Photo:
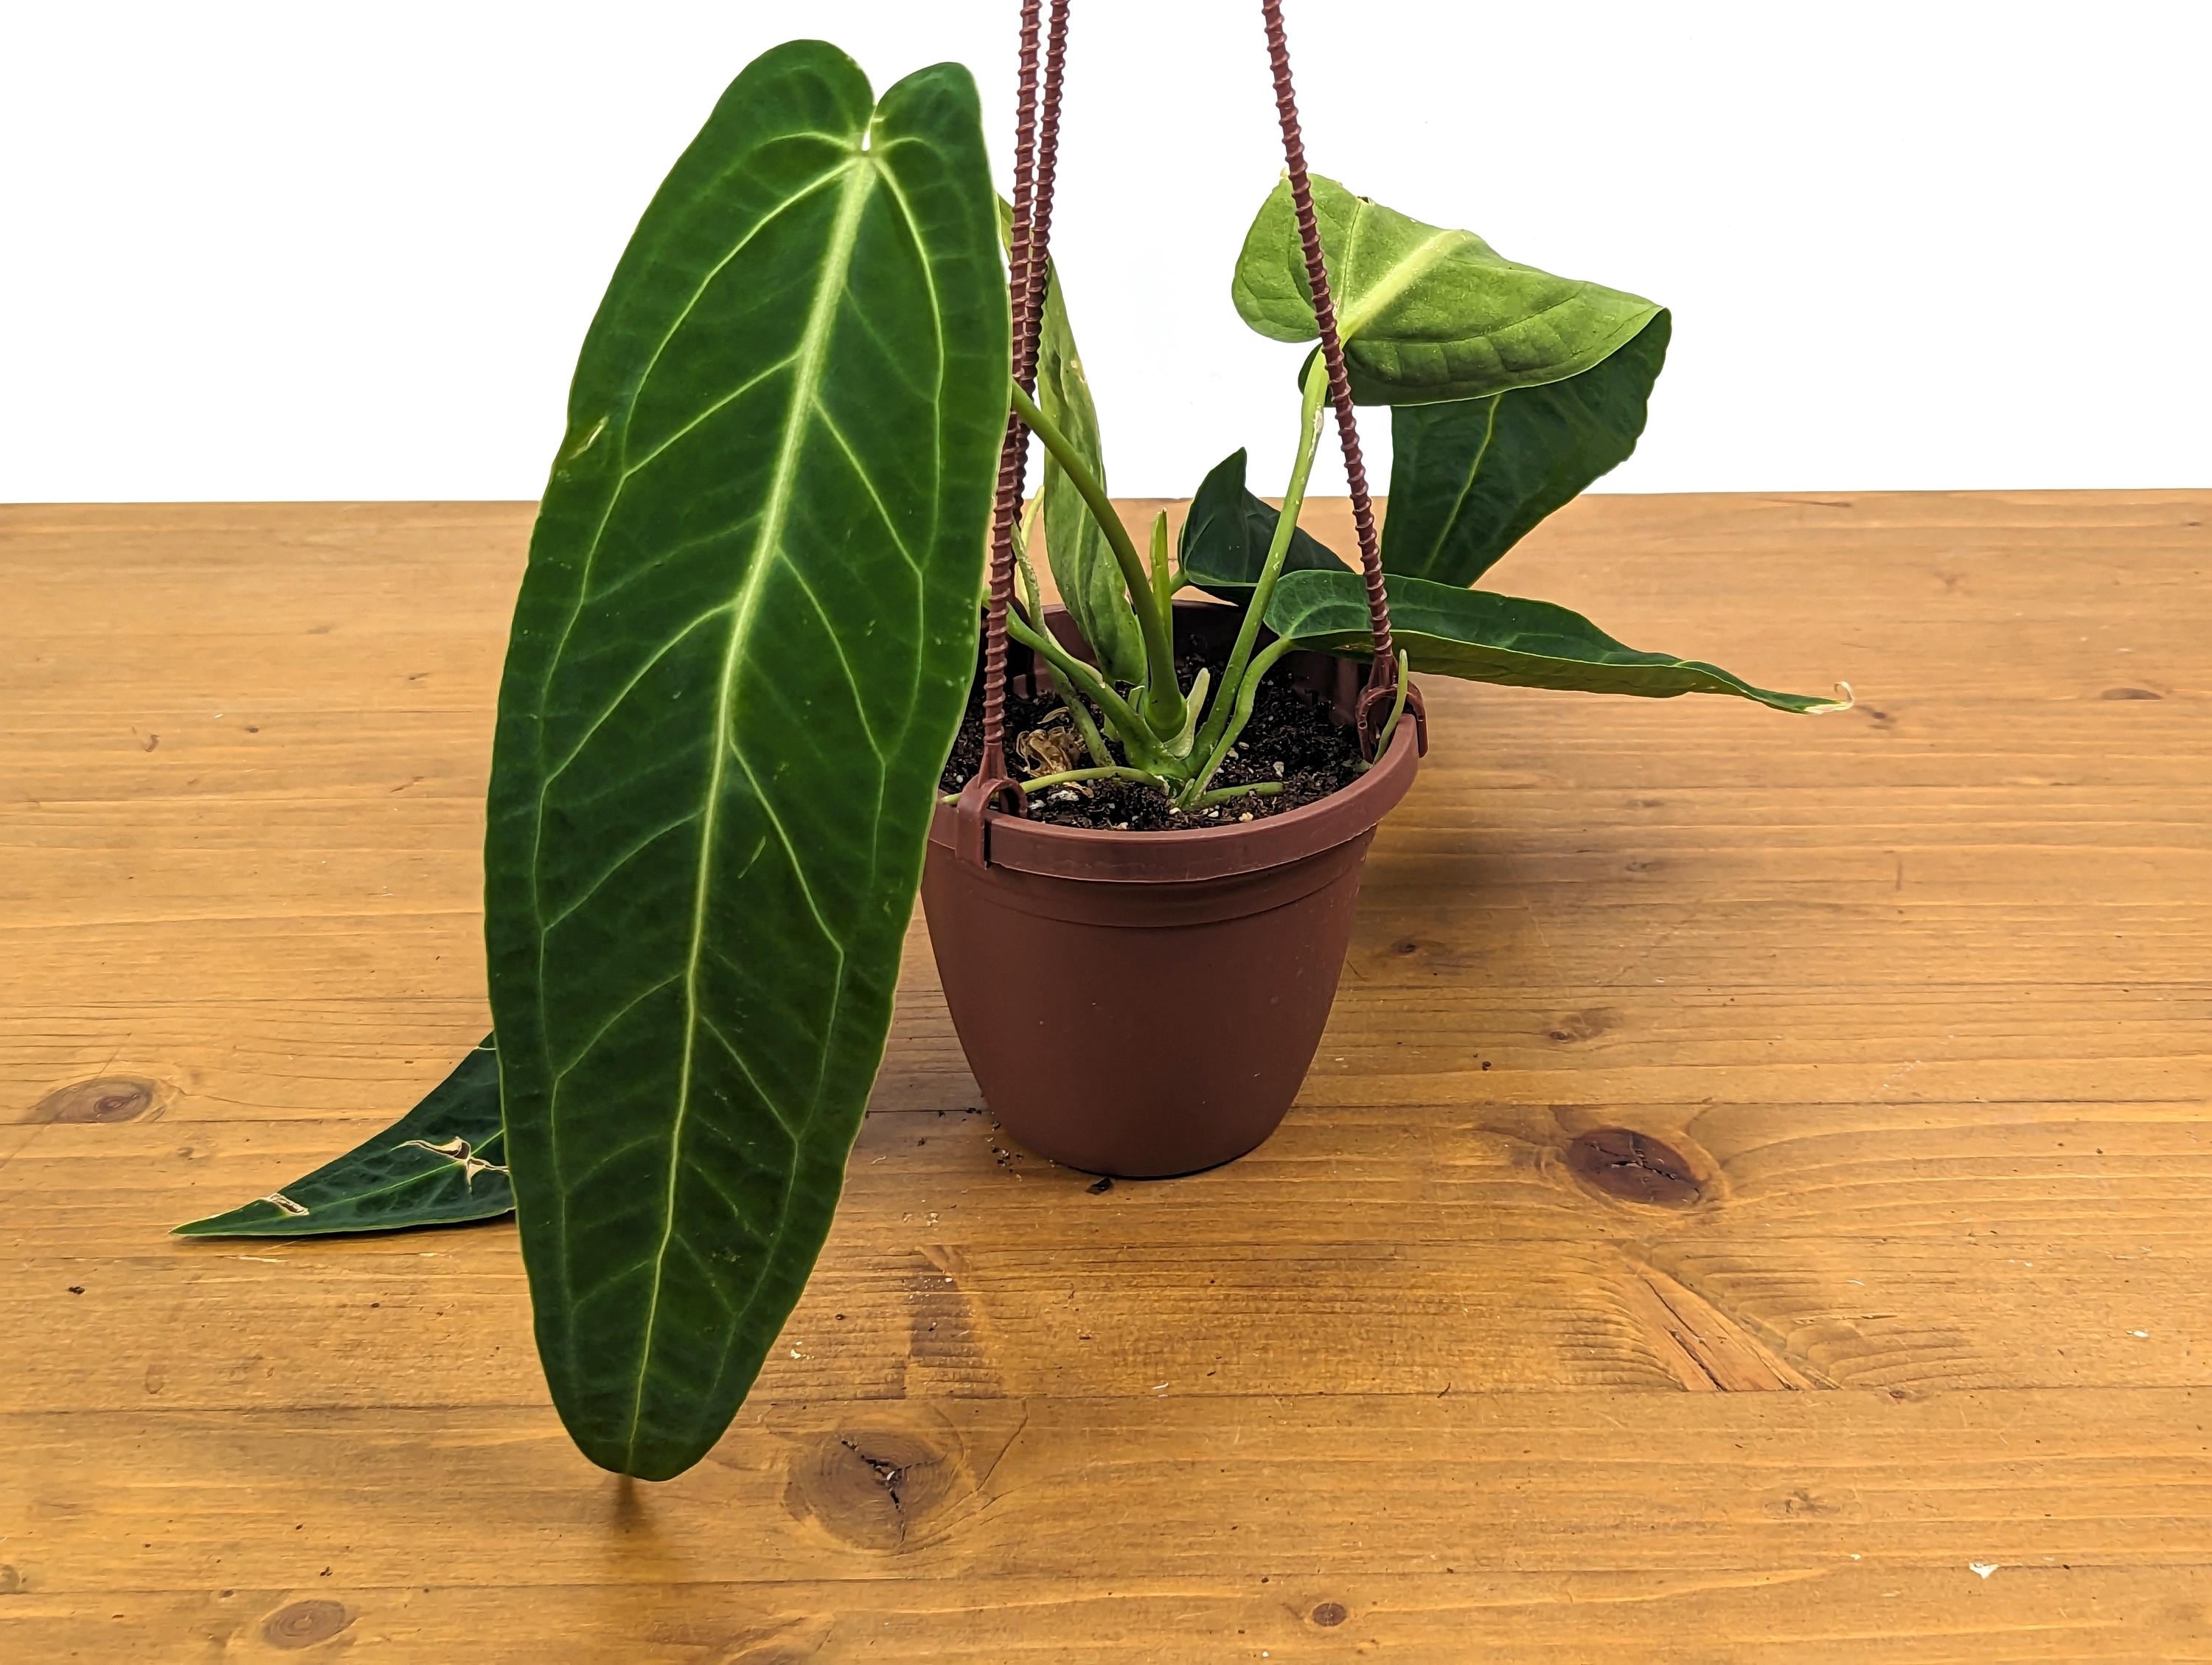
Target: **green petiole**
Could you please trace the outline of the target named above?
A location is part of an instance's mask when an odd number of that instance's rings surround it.
[[[1145,644],[1147,667],[1145,715],[1154,734],[1171,735],[1181,732],[1186,721],[1186,702],[1175,678],[1171,627],[1168,611],[1157,601],[1152,578],[1103,487],[1067,438],[1018,384],[1009,382],[1012,409],[1039,438],[1076,488],[1112,550],[1121,572]]]
[[[1217,702],[1216,711],[1228,713],[1224,728],[1212,746],[1202,752],[1205,761],[1182,793],[1192,805],[1201,800],[1209,784],[1250,718],[1259,685],[1277,661],[1293,647],[1290,639],[1279,639],[1270,644],[1250,664],[1231,703]]]
[[[1035,497],[1017,529],[1013,543],[1013,553],[1026,598],[1022,612],[1035,630],[1042,634],[1046,630],[1039,585],[1027,550],[1042,509],[1042,496]],[[1110,765],[1110,754],[1087,705],[1079,695],[1066,692],[1062,699],[1093,763],[1102,767]]]
[[[1116,765],[1107,765],[1057,772],[1036,776],[1014,783],[1027,795],[1070,783],[1109,779],[1126,780],[1158,788],[1164,785],[1158,776],[1136,769]],[[959,793],[942,793],[941,801],[951,805],[958,801]]]
[[[1009,635],[1045,660],[1062,680],[1064,689],[1074,690],[1099,707],[1134,763],[1156,762],[1152,732],[1139,714],[1101,678],[1094,669],[1066,652],[1048,632],[1035,629],[1011,612],[1007,620]],[[1157,771],[1180,778],[1182,770],[1170,768]],[[1073,715],[1076,702],[1066,701]]]
[[[1279,793],[1283,788],[1280,781],[1263,781],[1212,790],[1200,794],[1188,807],[1194,809],[1202,808],[1247,796],[1268,796]]]
[[[1231,715],[1233,702],[1243,702],[1246,673],[1268,601],[1285,564],[1315,459],[1322,425],[1328,374],[1320,355],[1316,355],[1305,379],[1302,404],[1302,430],[1293,468],[1262,570],[1248,606],[1212,706],[1200,731],[1195,751],[1212,757]]]
[[[1396,654],[1397,666],[1396,687],[1390,714],[1377,734],[1375,747],[1375,761],[1379,762],[1386,753],[1389,743],[1407,702],[1410,678],[1410,650],[1400,649]]]
[[[1164,510],[1158,513],[1152,530],[1151,553],[1152,591],[1155,607],[1164,616],[1172,618],[1171,600],[1176,586],[1170,568],[1168,522],[1167,513]]]

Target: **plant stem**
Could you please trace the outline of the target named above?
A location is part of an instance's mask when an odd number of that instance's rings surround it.
[[[1122,779],[1157,787],[1161,785],[1158,777],[1139,769],[1111,764],[1105,766],[1073,769],[1036,776],[1015,783],[1026,795],[1068,783],[1105,779]],[[941,794],[941,801],[947,804],[957,803],[960,794],[956,792]]]
[[[1380,762],[1386,752],[1390,738],[1407,702],[1410,676],[1410,652],[1401,648],[1397,653],[1397,684],[1391,713],[1376,736],[1375,746],[1375,761]]]
[[[1292,648],[1288,638],[1279,638],[1267,646],[1251,663],[1233,702],[1233,710],[1217,702],[1216,713],[1228,712],[1224,726],[1212,745],[1203,752],[1205,761],[1182,793],[1193,805],[1202,800],[1208,785],[1249,720],[1260,684],[1276,662]]]
[[[1151,574],[1154,605],[1171,618],[1171,600],[1175,586],[1170,569],[1167,513],[1164,510],[1158,513],[1152,529],[1151,543]]]
[[[1190,808],[1202,808],[1245,796],[1266,796],[1277,794],[1284,788],[1280,781],[1263,781],[1216,789],[1201,793],[1191,804]]]
[[[1072,689],[1097,705],[1135,764],[1154,762],[1158,752],[1150,731],[1141,717],[1089,666],[1068,653],[1048,632],[1032,628],[1025,622],[1010,614],[1008,620],[1009,635],[1046,660],[1063,680],[1063,697]]]
[[[1039,775],[1018,783],[1025,793],[1032,793],[1073,782],[1109,779],[1127,780],[1158,787],[1160,784],[1158,777],[1139,769],[1117,765],[1080,769]]]
[[[1101,767],[1112,767],[1111,754],[1080,693],[1070,688],[1061,690],[1063,706],[1068,712],[1084,742],[1086,752],[1094,763]]]
[[[1030,509],[1025,513],[1013,539],[1013,553],[1026,596],[1021,613],[1039,634],[1046,631],[1039,586],[1027,550],[1042,506],[1042,495],[1032,499]],[[1112,757],[1084,699],[1071,688],[1062,690],[1062,700],[1094,764],[1110,767]]]
[[[1229,719],[1233,702],[1243,702],[1247,669],[1268,601],[1287,557],[1322,431],[1323,402],[1328,388],[1326,367],[1317,355],[1306,377],[1302,404],[1303,428],[1292,471],[1262,570],[1249,603],[1224,673],[1194,750],[1211,756]]]
[[[1186,714],[1184,699],[1176,680],[1170,615],[1156,600],[1147,569],[1103,486],[1071,442],[1017,383],[1010,384],[1012,408],[1044,444],[1048,453],[1074,485],[1109,546],[1121,569],[1144,641],[1146,653],[1146,718],[1154,733],[1173,735],[1183,728]]]

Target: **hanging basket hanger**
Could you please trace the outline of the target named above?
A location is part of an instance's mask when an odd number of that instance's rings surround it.
[[[1362,754],[1372,758],[1379,730],[1395,699],[1398,674],[1377,536],[1340,334],[1315,213],[1296,104],[1280,0],[1261,0],[1261,8],[1293,204],[1346,470],[1370,616],[1373,660],[1356,712]],[[1022,0],[1009,273],[1012,379],[1034,397],[1039,328],[1049,275],[1048,250],[1070,0],[1052,0],[1046,32],[1042,0]],[[1016,815],[1026,814],[1024,793],[1007,771],[1004,735],[1006,684],[1006,617],[1013,585],[1013,532],[1023,500],[1030,431],[1018,414],[1010,414],[1001,457],[992,532],[983,670],[982,755],[977,771],[961,793],[956,811],[955,849],[963,860],[988,863],[988,813],[1004,798]],[[1048,33],[1040,91],[1040,32]]]

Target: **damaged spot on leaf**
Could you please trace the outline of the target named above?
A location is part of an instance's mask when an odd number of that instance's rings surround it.
[[[488,1171],[505,1175],[508,1171],[505,1166],[490,1162],[476,1155],[471,1143],[466,1138],[457,1136],[436,1144],[420,1139],[410,1139],[401,1142],[404,1147],[420,1148],[447,1158],[461,1168],[465,1182],[471,1186],[477,1174]]]

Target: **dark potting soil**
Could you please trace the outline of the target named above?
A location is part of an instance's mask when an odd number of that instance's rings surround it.
[[[1336,722],[1329,710],[1293,689],[1278,671],[1260,684],[1251,717],[1211,784],[1215,788],[1279,781],[1279,793],[1243,796],[1200,810],[1175,813],[1165,796],[1152,787],[1132,781],[1106,781],[1073,783],[1030,797],[1029,818],[1073,828],[1136,831],[1182,830],[1272,817],[1321,799],[1352,783],[1359,775],[1359,752],[1354,731]],[[1024,757],[1072,754],[1072,767],[1091,764],[1059,695],[1023,696],[1010,687],[1006,700],[1006,732],[1010,769],[1018,777],[1059,769],[1031,766]],[[981,759],[981,678],[979,674],[940,782],[943,791],[956,792],[973,776]],[[1178,682],[1187,689],[1202,666],[1217,683],[1227,664],[1224,653],[1186,653],[1177,662]],[[1107,741],[1116,762],[1124,761],[1120,746]]]

